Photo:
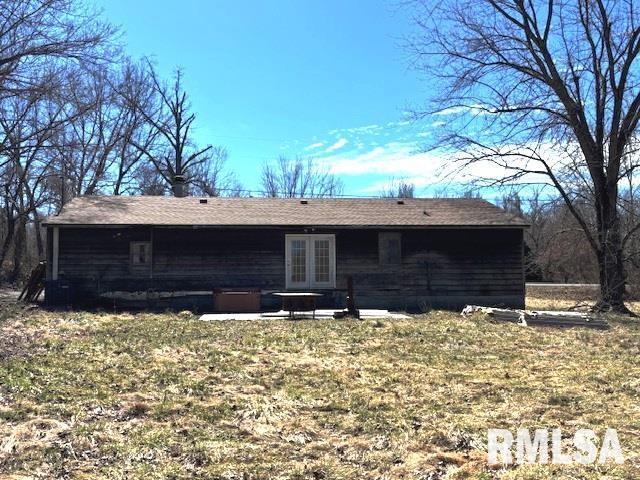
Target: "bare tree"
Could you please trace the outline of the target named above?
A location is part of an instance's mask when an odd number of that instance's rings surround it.
[[[78,195],[90,195],[111,191],[115,196],[135,189],[137,168],[146,155],[134,145],[142,146],[147,151],[151,150],[159,134],[140,112],[140,108],[150,106],[155,100],[153,86],[145,69],[132,63],[125,56],[122,67],[101,66],[90,68],[75,68],[67,73],[59,101],[64,107],[68,121],[57,129],[53,145],[56,152],[57,169],[64,174],[70,197]],[[137,100],[136,106],[126,100],[122,93]]]
[[[263,167],[261,181],[265,197],[333,197],[342,194],[342,183],[333,174],[317,165],[311,159],[303,160],[299,158],[291,160],[281,155],[274,163],[265,163]]]
[[[205,160],[193,168],[191,174],[189,181],[193,194],[213,197],[226,196],[238,197],[243,195],[243,189],[233,173],[226,168],[226,164],[228,159],[228,154],[226,149],[221,147],[216,147],[207,152]]]
[[[156,103],[144,105],[139,102],[139,98],[124,93],[130,104],[136,106],[137,110],[141,115],[155,130],[161,142],[156,142],[152,145],[143,145],[131,138],[131,143],[151,161],[159,173],[174,190],[174,194],[182,196],[186,193],[186,185],[189,180],[189,170],[206,161],[207,153],[214,147],[210,145],[200,149],[195,145],[192,138],[192,127],[196,117],[190,110],[190,104],[182,83],[182,72],[177,70],[171,84],[162,81],[149,61],[147,61],[151,82],[158,99]]]
[[[46,73],[39,81],[38,86],[20,96],[6,98],[0,101],[0,179],[4,182],[2,200],[6,225],[5,237],[0,250],[0,268],[3,267],[9,249],[13,244],[14,256],[13,268],[9,278],[10,282],[16,280],[22,273],[23,261],[26,255],[27,233],[27,224],[32,219],[38,226],[40,220],[39,211],[50,199],[46,186],[46,179],[51,162],[51,139],[55,130],[68,120],[61,107],[52,100],[52,93],[56,88],[56,78]],[[39,254],[43,253],[43,242],[39,228],[34,228]]]
[[[55,149],[59,168],[63,171],[71,189],[71,195],[92,195],[100,192],[102,183],[106,181],[113,163],[115,152],[123,136],[124,112],[114,107],[114,95],[110,88],[108,77],[111,73],[105,68],[97,69],[74,69],[68,73],[60,99],[70,120],[57,130],[53,145]]]
[[[443,88],[436,100],[439,113],[452,115],[448,132],[440,138],[440,145],[455,149],[458,162],[464,169],[483,161],[491,170],[484,180],[495,185],[534,183],[546,184],[555,188],[580,227],[597,259],[599,268],[600,296],[596,309],[629,313],[623,302],[625,289],[624,247],[640,226],[636,224],[623,236],[620,220],[621,180],[638,168],[631,158],[634,138],[640,121],[640,69],[637,61],[640,50],[640,9],[634,0],[467,0],[435,2],[417,1],[419,9],[416,18],[421,33],[410,43],[420,66],[441,77]],[[438,65],[433,62],[433,53],[440,60]],[[589,211],[579,207],[587,201]],[[417,112],[418,117],[434,112]]]
[[[402,179],[398,180],[394,179],[390,181],[389,186],[381,192],[381,197],[390,198],[415,198],[415,185],[412,183]]]
[[[104,59],[104,53],[101,48],[114,33],[113,27],[99,20],[97,14],[73,0],[23,0],[0,2],[0,92],[1,96],[16,95],[32,89],[31,74],[55,62],[65,62],[71,59],[96,64]]]
[[[474,199],[472,198],[482,199],[483,197],[481,191],[477,188],[466,188],[461,191],[458,189],[452,189],[445,187],[443,187],[436,190],[433,194],[433,198],[461,198]]]
[[[597,262],[590,249],[581,227],[560,196],[550,197],[537,190],[527,192],[529,198],[523,199],[516,193],[507,194],[502,200],[502,206],[506,211],[520,216],[526,219],[530,226],[524,233],[525,243],[525,262],[527,278],[539,281],[589,283],[597,282],[598,276]],[[582,211],[585,216],[593,209],[588,202],[576,203],[575,207]]]
[[[142,162],[136,170],[137,181],[136,181],[134,193],[142,195],[159,196],[163,196],[170,193],[170,186],[160,174],[154,165],[148,162]]]
[[[0,177],[2,182],[1,199],[3,215],[3,237],[0,253],[0,265],[4,265],[9,249],[13,246],[13,265],[10,280],[16,279],[24,268],[29,232],[34,232],[40,252],[44,247],[38,226],[41,208],[45,213],[50,200],[48,180],[52,132],[69,120],[54,98],[60,93],[62,72],[71,65],[99,65],[107,56],[105,51],[114,32],[114,28],[98,20],[97,14],[81,3],[73,0],[25,0],[0,2]],[[28,225],[29,221],[35,222],[35,229]]]
[[[149,177],[140,171],[145,156],[144,152],[152,149],[159,133],[145,118],[140,112],[148,110],[157,100],[157,95],[147,70],[143,65],[136,65],[126,60],[120,72],[116,73],[111,86],[117,94],[114,98],[114,107],[119,111],[122,118],[120,137],[114,153],[114,163],[112,167],[113,187],[112,191],[114,195],[119,195],[128,191],[133,192],[138,188],[138,179]],[[132,105],[127,98],[137,98],[136,103]]]

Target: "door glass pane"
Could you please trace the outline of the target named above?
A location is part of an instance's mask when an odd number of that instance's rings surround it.
[[[291,241],[291,283],[306,283],[306,240],[302,239],[296,239]]]
[[[329,250],[330,244],[329,240],[314,240],[314,252],[315,274],[315,282],[329,282],[330,278],[330,261]]]

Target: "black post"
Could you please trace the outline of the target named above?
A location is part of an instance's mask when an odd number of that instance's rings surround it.
[[[353,284],[353,280],[352,276],[347,276],[347,309],[348,315],[354,317],[359,318],[359,313],[356,307],[355,301]]]

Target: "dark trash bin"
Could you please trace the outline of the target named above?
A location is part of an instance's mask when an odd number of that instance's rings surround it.
[[[67,280],[49,280],[45,282],[45,305],[50,306],[67,307],[73,305],[73,287]]]

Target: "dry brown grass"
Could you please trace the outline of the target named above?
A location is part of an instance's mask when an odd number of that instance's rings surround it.
[[[574,310],[576,311],[587,310],[595,304],[598,292],[598,288],[594,286],[570,286],[566,287],[560,286],[549,287],[539,286],[527,287],[526,308],[534,310]],[[640,300],[635,294],[632,299],[627,302],[627,306],[635,313],[640,315]]]
[[[606,332],[580,329],[531,328],[493,323],[479,317],[466,319],[452,313],[435,312],[406,321],[276,321],[205,323],[187,315],[25,311],[4,311],[2,328],[25,333],[27,341],[0,360],[0,478],[253,478],[456,479],[637,478],[640,464],[640,327],[638,322],[611,317],[612,328]],[[578,467],[534,466],[494,469],[486,464],[486,429],[491,427],[515,430],[518,426],[560,428],[570,434],[578,428],[617,428],[627,460],[623,466]]]

